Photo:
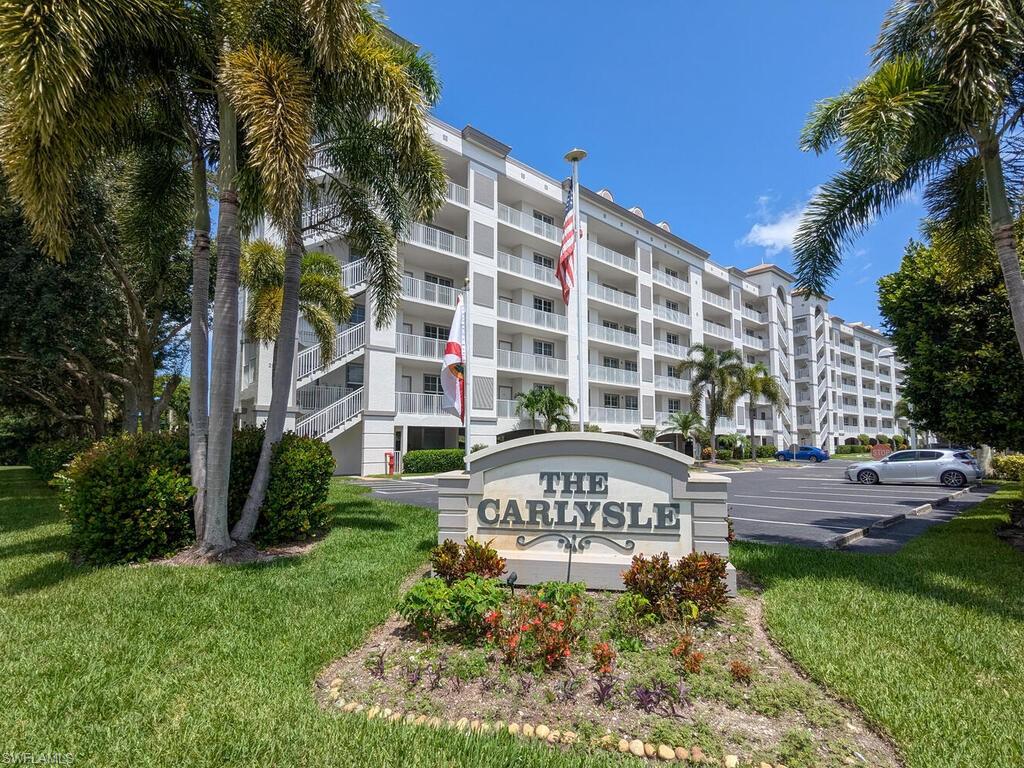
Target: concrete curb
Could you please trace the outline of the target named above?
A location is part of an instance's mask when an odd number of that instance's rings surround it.
[[[887,529],[906,520],[908,516],[918,516],[927,515],[935,509],[970,492],[974,486],[969,486],[960,490],[939,498],[930,503],[921,505],[905,513],[899,513],[882,519],[868,526],[857,528],[831,538],[826,541],[824,547],[832,549],[841,549],[869,535],[874,531]]]

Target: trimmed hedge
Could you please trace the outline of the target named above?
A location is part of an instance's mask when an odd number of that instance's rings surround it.
[[[61,507],[71,523],[73,550],[85,561],[97,564],[131,562],[164,556],[187,546],[194,538],[188,436],[186,431],[123,435],[105,440],[79,455],[57,479],[61,489]],[[335,464],[329,447],[321,441],[288,433],[274,448],[268,490],[253,538],[262,545],[307,538],[326,524],[326,501]],[[250,428],[235,432],[228,503],[229,524],[233,524],[240,515],[260,451],[263,429]]]
[[[433,449],[431,450],[418,450],[410,451],[404,456],[402,471],[410,473],[436,473],[460,470],[464,468],[464,452],[460,449]]]
[[[27,460],[36,475],[43,481],[49,481],[67,464],[79,453],[90,447],[93,441],[88,438],[77,437],[56,440],[39,443],[31,447],[27,453]]]
[[[778,451],[775,445],[765,444],[757,446],[757,458],[773,458]]]
[[[858,444],[856,445],[841,445],[836,447],[834,451],[835,455],[851,454],[864,455],[870,454],[869,447]]]
[[[1016,480],[1024,483],[1024,454],[1013,454],[1011,455],[997,455],[992,457],[992,466],[995,474],[999,479]]]

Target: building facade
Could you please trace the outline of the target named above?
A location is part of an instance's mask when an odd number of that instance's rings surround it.
[[[329,442],[341,474],[384,473],[386,452],[458,446],[461,424],[443,408],[439,368],[457,297],[470,288],[471,443],[489,445],[533,426],[516,408],[516,394],[537,387],[552,387],[571,396],[589,426],[635,438],[642,427],[662,427],[670,413],[691,409],[689,381],[675,371],[695,343],[738,350],[746,363],[762,362],[781,383],[790,405],[780,413],[766,405],[755,408],[752,442],[783,447],[799,441],[832,448],[856,434],[899,431],[893,416],[899,375],[884,336],[861,324],[847,324],[829,314],[827,300],[808,301],[792,293],[793,276],[771,264],[744,270],[716,265],[705,251],[674,234],[667,222],[649,222],[641,209],[620,206],[609,191],[580,188],[581,241],[573,299],[565,306],[554,270],[560,248],[564,184],[513,159],[508,146],[470,126],[460,130],[430,118],[431,135],[443,157],[449,180],[445,204],[432,221],[414,224],[397,248],[403,274],[400,306],[393,322],[378,324],[361,259],[340,236],[310,236],[305,247],[331,252],[343,266],[345,282],[357,305],[350,322],[338,330],[334,360],[323,362],[311,330],[301,321],[288,428]],[[237,405],[242,423],[261,423],[270,404],[272,348],[242,337]],[[747,434],[752,428],[745,401],[716,425],[716,434]],[[304,224],[314,224],[318,211],[310,210]]]

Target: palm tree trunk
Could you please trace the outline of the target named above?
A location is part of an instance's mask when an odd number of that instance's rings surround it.
[[[1011,314],[1019,347],[1024,357],[1024,286],[1011,213],[1006,190],[998,140],[993,134],[979,146],[984,170],[990,210],[990,218],[996,253],[999,261],[1007,290]]]
[[[271,401],[259,458],[241,516],[231,531],[232,538],[237,541],[248,541],[254,531],[269,483],[271,461],[273,448],[282,438],[292,386],[297,326],[299,310],[299,290],[302,255],[302,243],[299,226],[297,222],[286,237],[284,276],[280,325],[275,345],[273,369]]]
[[[754,438],[755,420],[754,416],[755,398],[753,394],[751,394],[749,404],[749,415],[748,413],[750,429],[748,436],[750,451],[750,459],[754,460],[755,456],[754,447]]]
[[[240,245],[239,222],[239,203],[237,189],[237,119],[234,109],[218,88],[220,147],[220,191],[217,236],[217,272],[214,298],[212,359],[210,383],[210,407],[207,461],[207,493],[205,501],[205,522],[202,539],[204,550],[220,553],[233,545],[228,530],[228,490],[230,474],[238,337],[238,301]]]
[[[715,387],[711,385],[708,392],[708,402],[707,407],[709,428],[711,439],[711,462],[716,464],[717,456],[717,446],[716,431],[717,415],[714,404],[715,400]]]
[[[190,341],[190,398],[189,431],[191,478],[195,491],[193,515],[197,541],[202,541],[205,521],[204,515],[206,491],[208,424],[208,351],[210,218],[206,171],[206,159],[202,149],[197,146],[193,152],[192,174],[194,215],[192,260],[193,272]]]

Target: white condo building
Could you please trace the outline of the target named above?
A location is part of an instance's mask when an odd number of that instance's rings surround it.
[[[650,223],[640,208],[623,208],[607,190],[580,189],[581,259],[577,259],[576,290],[586,297],[585,312],[579,322],[574,298],[567,308],[554,274],[564,213],[563,183],[511,158],[510,147],[470,126],[460,130],[430,117],[430,132],[442,155],[449,180],[446,203],[432,221],[415,224],[397,247],[403,275],[402,300],[394,321],[378,328],[359,255],[351,252],[343,238],[308,238],[305,247],[330,252],[344,265],[344,278],[357,306],[348,324],[338,330],[334,360],[323,362],[311,330],[300,320],[289,430],[319,436],[331,445],[339,474],[384,473],[386,452],[458,446],[460,423],[443,409],[439,367],[459,291],[471,280],[470,320],[472,444],[492,444],[531,425],[516,412],[515,394],[540,386],[554,387],[572,397],[589,425],[635,438],[642,426],[660,427],[671,412],[690,409],[689,381],[676,374],[676,365],[697,342],[739,350],[747,363],[763,362],[786,390],[790,405],[781,415],[768,406],[758,407],[753,427],[755,444],[813,444],[831,449],[857,434],[901,431],[894,418],[900,370],[885,337],[876,330],[829,315],[827,300],[808,300],[792,294],[793,276],[771,264],[744,270],[716,265],[707,252],[673,233],[667,222]],[[241,423],[261,423],[270,404],[272,347],[248,341],[242,336],[237,406]],[[746,403],[740,401],[731,417],[720,419],[715,433],[747,434],[751,428]],[[585,353],[581,377],[577,349],[582,334]]]

